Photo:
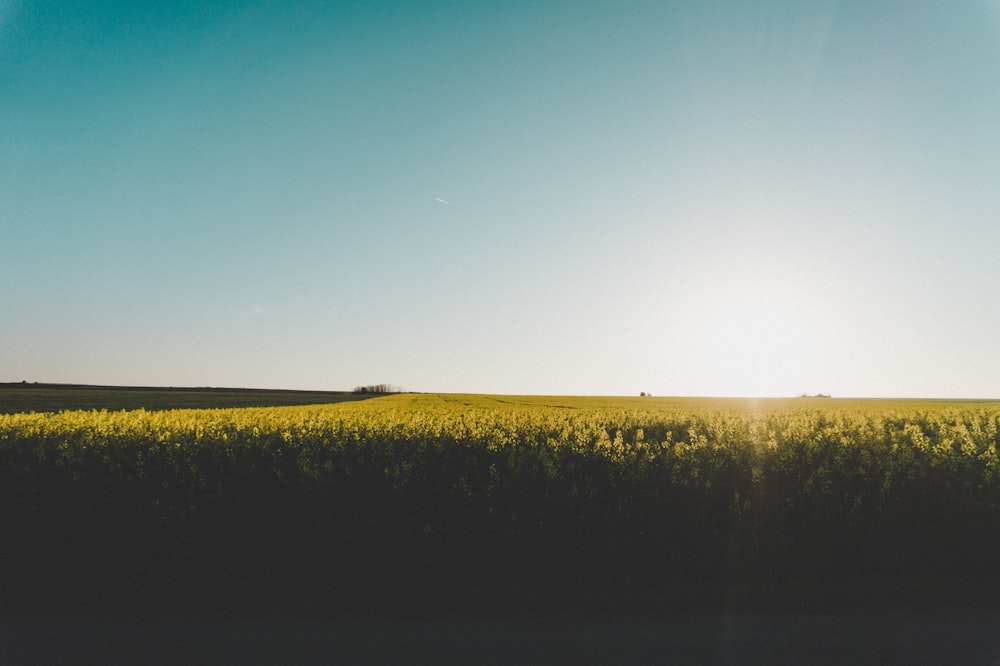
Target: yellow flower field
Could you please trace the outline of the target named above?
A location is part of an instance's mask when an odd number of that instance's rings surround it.
[[[0,415],[0,527],[8,538],[2,556],[6,609],[169,609],[435,613],[450,612],[661,612],[724,606],[992,603],[999,588],[993,565],[1000,552],[999,405],[995,403],[808,399],[770,400],[527,397],[405,394],[349,403],[292,407],[155,411],[77,411]]]

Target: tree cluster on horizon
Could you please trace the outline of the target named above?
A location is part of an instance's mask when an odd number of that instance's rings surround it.
[[[402,392],[402,388],[388,384],[375,384],[377,385],[356,386],[353,390],[354,393],[364,393],[383,394],[398,393]]]

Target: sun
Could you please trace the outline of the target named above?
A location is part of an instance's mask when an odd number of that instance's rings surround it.
[[[734,271],[703,282],[696,300],[698,313],[697,329],[691,352],[712,393],[723,395],[759,397],[796,395],[812,388],[811,368],[819,351],[814,302],[807,290],[799,287],[793,280],[769,274]]]

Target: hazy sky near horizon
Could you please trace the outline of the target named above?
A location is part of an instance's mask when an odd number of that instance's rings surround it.
[[[822,392],[841,396],[1000,397],[1000,3],[995,0],[760,0],[520,2],[60,2],[0,1],[0,381],[331,389],[386,382],[421,391],[552,394],[776,395]]]

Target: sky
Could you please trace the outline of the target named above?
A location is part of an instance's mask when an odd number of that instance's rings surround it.
[[[152,386],[212,386],[335,390],[386,382],[412,391],[580,395],[686,395],[1000,398],[1000,3],[996,0],[793,0],[414,2],[135,2],[0,0],[0,380]]]

